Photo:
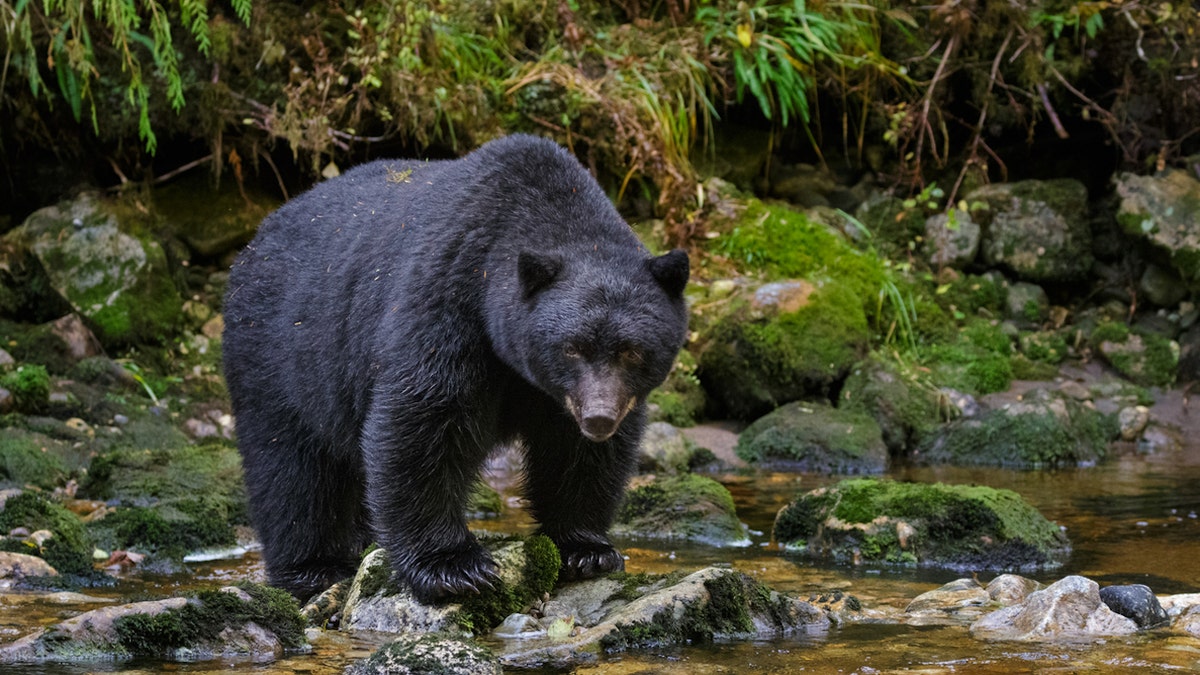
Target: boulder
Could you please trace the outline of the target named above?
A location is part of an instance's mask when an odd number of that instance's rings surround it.
[[[962,269],[973,263],[979,251],[981,239],[981,229],[968,212],[952,209],[949,214],[937,214],[928,218],[925,223],[925,244],[930,264],[934,268],[948,267]]]
[[[369,657],[356,662],[344,670],[345,675],[424,675],[432,673],[443,675],[501,675],[502,669],[500,663],[489,649],[472,641],[446,634],[414,634],[401,637],[379,648]]]
[[[847,474],[881,474],[886,467],[888,454],[879,425],[872,416],[863,411],[835,408],[823,403],[794,402],[783,406],[755,421],[740,434],[736,448],[738,456],[754,464],[809,472]]]
[[[1046,641],[1083,640],[1132,634],[1138,630],[1137,624],[1132,620],[1114,612],[1101,601],[1098,583],[1080,576],[1069,576],[1043,589],[1032,593],[1021,603],[992,612],[971,625],[970,632],[974,637],[986,639],[1042,642]]]
[[[693,474],[682,474],[674,476],[657,477],[653,481],[633,488],[627,493],[611,530],[612,534],[625,537],[692,541],[715,546],[748,546],[750,542],[745,529],[738,518],[732,497],[725,487],[710,478]]]
[[[168,270],[166,254],[158,242],[144,235],[131,233],[136,229],[120,220],[113,205],[93,195],[84,194],[74,200],[41,209],[28,217],[23,225],[4,236],[13,245],[26,247],[40,263],[54,291],[77,313],[87,320],[102,343],[108,346],[123,346],[140,343],[153,343],[177,329],[182,320],[182,301]]]
[[[1151,589],[1144,584],[1133,584],[1131,585],[1115,585],[1101,588],[1099,592],[1100,599],[1113,611],[1134,621],[1140,629],[1153,628],[1169,624],[1171,619]]]
[[[1124,377],[1142,386],[1168,386],[1175,381],[1181,356],[1179,344],[1159,334],[1138,328],[1131,328],[1118,321],[1108,321],[1095,327],[1089,338],[1090,344],[1099,355]]]
[[[1109,444],[1118,437],[1119,427],[1114,415],[1106,415],[1087,405],[1054,392],[1036,390],[1028,393],[1021,400],[1007,403],[973,418],[961,419],[945,425],[923,443],[916,457],[923,462],[937,464],[979,465],[1036,468],[1093,464],[1107,456]]]
[[[988,185],[974,190],[964,198],[969,202],[982,202],[988,206],[980,215],[984,231],[981,247],[982,258],[988,265],[1004,267],[1023,280],[1035,282],[1063,282],[1080,280],[1086,277],[1093,262],[1091,233],[1088,218],[1088,198],[1086,186],[1071,178],[1044,181],[1029,180],[1013,183]]]
[[[1148,242],[1167,256],[1175,270],[1184,281],[1193,288],[1200,286],[1200,183],[1189,171],[1169,169],[1152,176],[1141,176],[1129,173],[1118,173],[1114,179],[1116,192],[1120,199],[1117,220],[1125,232]]]
[[[980,486],[904,483],[871,479],[852,479],[805,493],[777,513],[773,538],[790,552],[804,557],[854,563],[897,564],[972,570],[1037,570],[1060,566],[1070,551],[1069,542],[1061,530],[1013,492]]]

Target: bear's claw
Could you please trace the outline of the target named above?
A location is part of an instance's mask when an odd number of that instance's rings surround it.
[[[563,544],[559,545],[562,562],[559,578],[565,581],[582,580],[624,570],[624,557],[607,541],[589,542]]]
[[[498,574],[498,566],[481,547],[466,551],[449,551],[423,556],[419,561],[415,561],[402,571],[416,599],[425,604],[436,604],[457,596],[467,594],[478,594],[485,590],[494,589]]]

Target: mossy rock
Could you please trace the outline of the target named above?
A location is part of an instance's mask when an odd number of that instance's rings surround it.
[[[1190,171],[1169,169],[1154,176],[1140,176],[1128,173],[1119,173],[1114,180],[1117,193],[1121,200],[1116,219],[1126,233],[1145,240],[1168,255],[1172,265],[1194,291],[1200,287],[1200,183]]]
[[[1121,322],[1111,321],[1099,325],[1092,331],[1089,341],[1093,348],[1116,370],[1131,381],[1142,386],[1168,386],[1175,382],[1178,367],[1180,352],[1178,344],[1156,333],[1130,328]]]
[[[17,486],[32,485],[45,489],[51,489],[62,484],[70,473],[64,457],[70,449],[70,444],[26,429],[0,429],[0,480]]]
[[[920,351],[922,364],[930,370],[932,383],[940,387],[947,387],[975,395],[979,395],[1007,390],[1013,377],[1011,359],[1012,347],[1011,340],[995,322],[977,318],[967,322],[954,342],[925,346]]]
[[[664,384],[651,392],[647,400],[650,406],[649,420],[666,422],[676,427],[691,427],[702,417],[706,404],[706,394],[696,374],[698,366],[696,359],[690,352],[683,350],[679,354]]]
[[[1087,188],[1074,179],[1053,179],[991,184],[972,191],[964,198],[969,202],[982,202],[988,206],[979,213],[985,231],[980,253],[989,266],[1004,266],[1022,279],[1037,282],[1049,281],[1064,282],[1084,279],[1092,266],[1091,232],[1088,220]]]
[[[236,541],[234,526],[248,523],[247,505],[241,478],[240,459],[235,449],[221,444],[187,446],[173,450],[117,450],[95,458],[79,492],[81,496],[105,500],[116,506],[116,512],[88,526],[103,547],[127,548],[154,555],[161,563],[177,563],[185,554],[204,548],[233,545]]]
[[[10,372],[4,374],[0,379],[0,386],[6,389],[12,394],[16,410],[20,412],[31,413],[37,413],[45,411],[49,405],[50,385],[50,378],[47,370],[44,366],[36,364],[25,364]]]
[[[884,442],[890,453],[897,455],[907,454],[917,446],[919,442],[936,428],[942,420],[942,396],[936,387],[911,369],[902,368],[899,363],[873,355],[856,365],[842,388],[839,407],[846,410],[866,411],[879,425]]]
[[[1023,400],[987,412],[980,417],[959,420],[946,425],[924,442],[917,456],[922,462],[940,464],[1002,466],[1018,468],[1043,468],[1094,464],[1107,456],[1109,444],[1118,437],[1119,429],[1116,419],[1076,401],[1045,392],[1036,391],[1026,394]]]
[[[774,539],[801,556],[845,562],[884,563],[966,570],[1031,571],[1061,566],[1071,549],[1064,533],[1014,492],[979,486],[903,483],[872,479],[853,479],[806,493],[778,512],[774,528]]]
[[[1020,351],[1028,360],[1054,365],[1061,363],[1068,354],[1068,346],[1066,340],[1058,331],[1042,331],[1021,334],[1019,339]]]
[[[819,283],[793,281],[763,286],[756,290],[752,299],[739,299],[732,304],[730,312],[710,326],[700,338],[700,378],[711,400],[731,416],[743,419],[754,419],[787,402],[826,393],[849,372],[850,368],[867,353],[870,333],[860,297],[847,285],[834,281]]]
[[[497,659],[488,648],[458,635],[435,633],[431,634],[406,635],[381,647],[368,657],[349,666],[344,672],[349,675],[501,675],[502,669]]]
[[[182,300],[170,274],[165,253],[161,245],[146,233],[146,224],[131,209],[85,194],[71,201],[39,210],[4,238],[9,242],[26,247],[38,258],[56,292],[87,320],[103,344],[110,347],[121,347],[138,344],[155,344],[177,331],[182,323]]]
[[[503,498],[499,493],[481,480],[469,496],[466,507],[466,513],[470,519],[494,518],[504,510]]]
[[[295,599],[285,591],[253,582],[243,582],[234,587],[201,591],[189,602],[180,607],[152,614],[130,614],[116,619],[112,624],[119,644],[133,656],[176,659],[190,655],[220,654],[224,652],[221,646],[228,638],[228,632],[253,624],[273,634],[284,650],[295,650],[308,644],[304,633],[305,623]]]
[[[740,434],[735,450],[739,457],[761,466],[779,467],[808,472],[844,474],[863,474],[882,473],[886,468],[888,454],[880,426],[866,410],[835,408],[823,403],[794,402],[781,407],[754,422]]]
[[[732,497],[726,488],[712,479],[694,474],[681,474],[673,476],[656,478],[653,482],[629,490],[618,512],[612,533],[618,536],[687,540],[717,546],[743,546],[749,544],[745,529],[738,518]]]
[[[56,502],[38,493],[27,491],[7,499],[0,513],[0,532],[9,532],[21,526],[31,532],[48,529],[54,536],[45,542],[40,550],[23,548],[13,549],[41,556],[61,574],[86,576],[92,573],[94,544],[91,537],[78,517]],[[0,543],[8,539],[0,537]]]

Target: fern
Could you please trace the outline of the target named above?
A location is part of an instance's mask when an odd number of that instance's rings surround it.
[[[34,96],[54,104],[55,100],[39,67],[42,53],[47,54],[46,64],[53,70],[59,94],[77,121],[82,119],[85,103],[89,109],[93,128],[98,130],[98,119],[91,85],[102,76],[89,26],[101,26],[111,37],[111,47],[127,80],[124,98],[138,112],[138,133],[148,152],[154,154],[158,143],[150,119],[151,89],[146,78],[144,60],[147,54],[152,60],[154,73],[165,81],[167,101],[176,113],[186,104],[179,56],[172,33],[173,25],[169,7],[158,0],[28,0],[18,0],[10,6],[0,1],[6,31],[9,37],[2,76],[6,80],[10,62],[28,82]],[[180,23],[203,56],[209,56],[211,49],[208,0],[175,0]],[[249,25],[252,0],[229,0],[232,8],[242,22]],[[141,32],[144,24],[149,34]]]

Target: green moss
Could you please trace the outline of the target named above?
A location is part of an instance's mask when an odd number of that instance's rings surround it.
[[[782,404],[805,396],[824,393],[834,382],[841,380],[853,365],[866,354],[870,335],[860,300],[848,286],[830,281],[814,291],[806,304],[795,311],[765,318],[753,316],[748,306],[741,306],[711,326],[702,339],[704,346],[700,358],[700,378],[710,396],[720,401],[734,417],[752,419]]]
[[[1115,321],[1099,324],[1092,332],[1089,342],[1117,371],[1137,384],[1144,386],[1168,386],[1175,381],[1178,364],[1178,352],[1170,340],[1156,333],[1129,328],[1125,324]]]
[[[654,408],[650,421],[665,421],[676,427],[692,427],[703,413],[706,401],[705,393],[696,374],[698,364],[690,352],[683,350],[679,354],[664,384],[652,391],[647,400]]]
[[[0,532],[8,532],[17,527],[24,527],[30,531],[46,529],[53,533],[53,538],[47,541],[41,553],[45,560],[62,574],[85,575],[92,573],[92,555],[94,548],[91,538],[78,517],[60,505],[37,493],[26,491],[7,500],[0,514]]]
[[[1007,301],[1007,289],[988,277],[973,275],[963,275],[963,276],[939,288],[935,297],[940,305],[953,314],[966,318],[976,316],[982,311],[994,316],[1002,314]]]
[[[979,395],[1006,390],[1011,383],[1012,369],[1009,357],[971,344],[965,341],[947,345],[934,345],[922,351],[922,362],[932,370],[934,382],[939,385],[961,390],[972,394]]]
[[[730,232],[714,240],[714,251],[730,258],[747,270],[764,272],[768,279],[808,279],[823,278],[836,279],[845,284],[864,307],[876,296],[885,279],[885,271],[881,260],[873,255],[859,251],[821,224],[811,222],[806,215],[780,204],[768,204],[755,199],[746,199],[745,209]]]
[[[968,322],[962,332],[963,339],[969,344],[1006,357],[1012,353],[1012,341],[1001,329],[998,323],[976,319]]]
[[[153,507],[122,507],[112,514],[89,525],[89,529],[97,539],[111,548],[130,549],[176,559],[180,559],[189,552],[215,546],[231,546],[237,542],[225,501],[214,499],[196,498]]]
[[[63,459],[50,450],[52,439],[20,429],[5,429],[0,434],[0,478],[18,485],[33,485],[45,489],[51,489],[63,483],[68,475],[68,469]]]
[[[48,372],[45,366],[33,364],[26,364],[0,377],[0,386],[9,390],[13,397],[16,409],[21,412],[36,413],[45,410],[49,403],[50,385],[50,380]]]
[[[476,635],[486,634],[511,614],[526,611],[533,602],[552,590],[557,581],[561,563],[559,551],[552,541],[544,535],[533,535],[523,541],[524,559],[520,585],[514,587],[500,578],[495,581],[493,588],[463,598],[459,611],[454,617],[455,624],[464,631]]]
[[[927,439],[922,448],[922,458],[927,462],[972,465],[1012,466],[1026,468],[1069,466],[1094,463],[1106,456],[1109,444],[1120,431],[1114,415],[1106,415],[1072,400],[1062,399],[1042,401],[1028,395],[1025,402],[990,412],[979,419],[961,420],[946,426],[938,436]]]
[[[476,486],[468,498],[466,509],[466,513],[475,518],[494,517],[503,511],[503,500],[500,494],[489,486],[481,481]]]
[[[835,558],[848,560],[856,555],[867,561],[909,564],[918,563],[952,566],[977,565],[990,569],[1035,567],[1060,564],[1067,549],[1067,541],[1058,528],[1011,491],[978,486],[903,483],[865,479],[853,479],[804,495],[784,509],[777,518],[774,535],[779,542],[806,541],[806,551],[818,554],[831,549]],[[898,523],[905,523],[908,532],[901,537]]]
[[[1012,375],[1015,380],[1052,381],[1059,373],[1059,367],[1044,361],[1034,361],[1022,354],[1017,354],[1011,359]]]
[[[715,545],[742,543],[745,537],[731,494],[724,486],[710,478],[693,474],[681,474],[657,478],[653,482],[628,491],[617,515],[613,532],[631,536],[692,540]]]
[[[228,628],[238,628],[252,622],[275,634],[286,649],[296,649],[305,643],[305,621],[294,598],[287,592],[260,584],[243,582],[236,585],[251,598],[245,601],[235,594],[218,590],[201,591],[195,597],[199,601],[153,615],[134,615],[118,618],[113,625],[122,646],[135,656],[162,657],[176,649],[204,644],[217,641],[221,632]]]
[[[735,450],[738,456],[750,462],[783,464],[804,471],[827,473],[878,473],[885,469],[887,454],[880,427],[873,417],[863,410],[835,408],[822,404],[796,402],[781,407],[754,422],[739,435]]]
[[[473,642],[466,641],[460,636],[431,633],[416,635],[406,635],[381,647],[368,658],[353,664],[344,671],[344,675],[380,675],[392,673],[408,673],[426,675],[458,675],[478,669],[487,671],[486,664],[494,663],[495,657],[487,647]]]
[[[929,379],[928,374],[908,364],[874,353],[855,367],[841,389],[839,408],[849,411],[862,411],[868,413],[880,427],[884,442],[893,454],[905,454],[941,423],[940,393]]]
[[[1068,353],[1068,346],[1065,339],[1055,332],[1024,333],[1020,338],[1020,346],[1022,354],[1031,360],[1051,364],[1060,364]]]

